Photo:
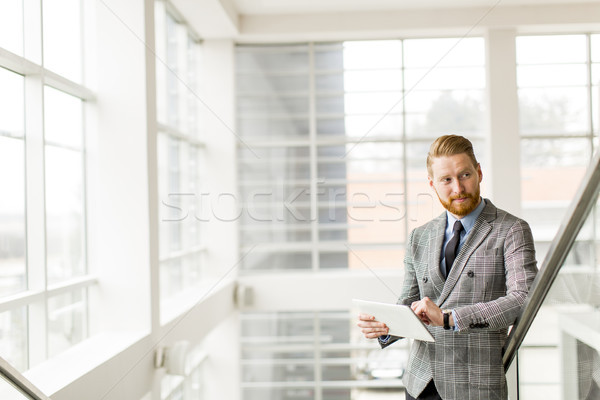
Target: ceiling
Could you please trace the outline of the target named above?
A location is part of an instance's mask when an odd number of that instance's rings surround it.
[[[205,39],[234,38],[238,42],[271,42],[323,40],[347,40],[351,38],[411,37],[409,36],[484,34],[486,29],[515,29],[523,33],[571,30],[574,25],[578,29],[600,30],[600,0],[347,0],[170,0],[200,37]]]
[[[239,15],[302,14],[326,13],[347,12],[374,11],[414,9],[454,8],[489,7],[561,4],[586,3],[600,3],[597,0],[479,0],[353,0],[230,0]]]

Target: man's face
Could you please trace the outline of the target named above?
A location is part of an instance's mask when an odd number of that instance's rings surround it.
[[[478,206],[480,199],[480,183],[482,179],[482,174],[480,165],[474,166],[471,160],[465,153],[461,154],[434,158],[431,167],[433,175],[428,177],[430,186],[434,189],[440,201],[445,208],[456,217],[460,218],[467,215]]]

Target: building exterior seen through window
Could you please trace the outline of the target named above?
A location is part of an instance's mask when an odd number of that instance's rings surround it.
[[[532,227],[539,259],[543,259],[550,242],[556,233],[565,211],[574,195],[597,146],[599,115],[598,97],[599,93],[600,35],[573,35],[517,36],[517,76],[521,141],[522,201],[524,217]],[[590,258],[589,249],[580,248],[577,254]],[[551,182],[561,182],[560,190],[550,190]]]
[[[598,149],[600,58],[600,35],[573,34],[569,35],[517,36],[517,71],[521,143],[521,177],[523,216],[531,225],[536,245],[536,252],[540,266],[589,165],[591,157]],[[589,329],[578,325],[580,321],[594,321],[593,310],[598,308],[598,229],[600,223],[596,206],[586,220],[522,346],[519,350],[519,379],[520,399],[598,398],[597,384],[591,377],[598,376],[598,353],[584,338],[591,333]]]
[[[426,183],[424,158],[431,139],[449,131],[468,136],[478,145],[484,144],[484,44],[482,38],[394,40],[259,46],[243,45],[237,46],[237,100],[238,132],[243,142],[239,147],[239,189],[242,213],[241,240],[242,254],[253,249],[244,260],[243,270],[247,272],[261,270],[310,270],[371,268],[399,268],[403,257],[403,244],[409,231],[439,213],[441,209]]]

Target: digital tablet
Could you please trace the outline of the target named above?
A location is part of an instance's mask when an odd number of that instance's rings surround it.
[[[409,306],[394,304],[369,301],[357,299],[351,300],[360,313],[367,314],[374,316],[377,321],[383,322],[388,326],[390,335],[411,338],[418,340],[430,342],[434,342],[434,339],[424,323],[419,319]]]

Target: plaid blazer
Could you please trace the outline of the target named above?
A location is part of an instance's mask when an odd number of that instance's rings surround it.
[[[447,279],[443,278],[439,267],[447,217],[445,212],[430,222],[412,231],[409,237],[405,260],[405,277],[401,295],[397,303],[408,305],[426,296],[430,298],[442,309],[454,309],[456,330],[445,330],[441,327],[427,327],[435,339],[433,344],[415,340],[412,346],[404,381],[407,391],[416,398],[432,378],[441,397],[445,400],[478,400],[507,399],[506,379],[502,361],[503,350],[507,336],[508,327],[513,324],[519,313],[537,271],[534,244],[530,228],[526,222],[495,207],[489,200],[485,199],[486,205],[468,235],[457,256]],[[381,347],[385,347],[399,338],[393,338]]]

